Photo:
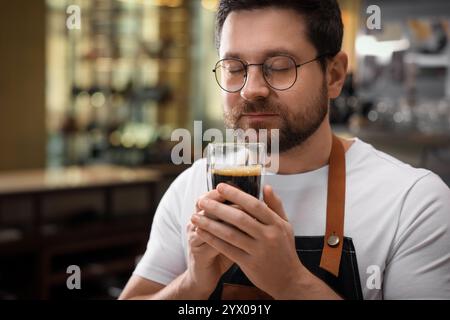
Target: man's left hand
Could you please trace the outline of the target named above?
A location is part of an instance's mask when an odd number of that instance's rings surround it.
[[[288,297],[290,286],[295,286],[302,278],[309,273],[301,263],[296,251],[294,235],[292,227],[288,221],[281,202],[269,185],[263,188],[264,202],[232,186],[223,183],[218,185],[217,189],[221,196],[235,205],[231,206],[212,200],[204,200],[199,202],[199,207],[219,218],[222,222],[211,219],[206,216],[193,215],[192,221],[198,228],[197,233],[206,242],[231,260],[237,263],[253,284],[276,299]]]

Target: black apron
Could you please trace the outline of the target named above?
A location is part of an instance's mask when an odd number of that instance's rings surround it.
[[[326,230],[325,236],[296,236],[295,241],[297,253],[302,264],[313,274],[322,280],[344,299],[361,300],[363,298],[355,250],[352,239],[344,236],[345,180],[345,153],[343,145],[337,137],[333,135],[333,140],[329,163],[327,205]],[[210,298],[214,300],[246,300],[273,299],[267,293],[254,286],[238,266],[235,264],[223,274]]]

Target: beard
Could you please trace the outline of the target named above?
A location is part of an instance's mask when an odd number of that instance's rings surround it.
[[[271,150],[270,129],[279,129],[279,153],[286,152],[293,148],[302,145],[312,135],[313,135],[323,122],[328,112],[328,92],[325,79],[318,93],[309,100],[306,105],[297,106],[292,112],[285,104],[274,103],[268,99],[263,99],[253,102],[246,101],[233,107],[228,112],[224,111],[224,121],[226,128],[233,129],[243,129],[241,130],[253,129],[258,132],[262,129],[267,129],[269,135],[267,141],[267,151]],[[269,126],[260,122],[255,125],[250,127],[247,123],[241,123],[242,116],[247,113],[255,113],[257,112],[272,113],[279,114],[277,124]]]

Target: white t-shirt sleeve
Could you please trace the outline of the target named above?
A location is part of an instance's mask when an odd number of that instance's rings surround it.
[[[185,171],[173,182],[162,198],[159,204],[154,217],[149,240],[146,251],[136,268],[133,274],[166,285],[172,281],[186,270],[186,264],[184,250],[182,243],[183,234],[182,229],[181,209],[180,204],[184,195],[182,185],[186,186],[186,177],[189,173]]]
[[[383,288],[384,299],[450,299],[450,190],[436,174],[429,173],[417,181],[412,187],[407,194],[400,214],[398,226],[385,269]]]

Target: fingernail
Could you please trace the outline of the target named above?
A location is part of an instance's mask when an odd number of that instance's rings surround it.
[[[224,192],[226,190],[227,186],[225,183],[221,183],[217,186],[217,190],[220,192]]]
[[[195,220],[195,221],[199,222],[197,221],[202,221],[204,218],[204,216],[198,214],[194,214],[193,217]]]

